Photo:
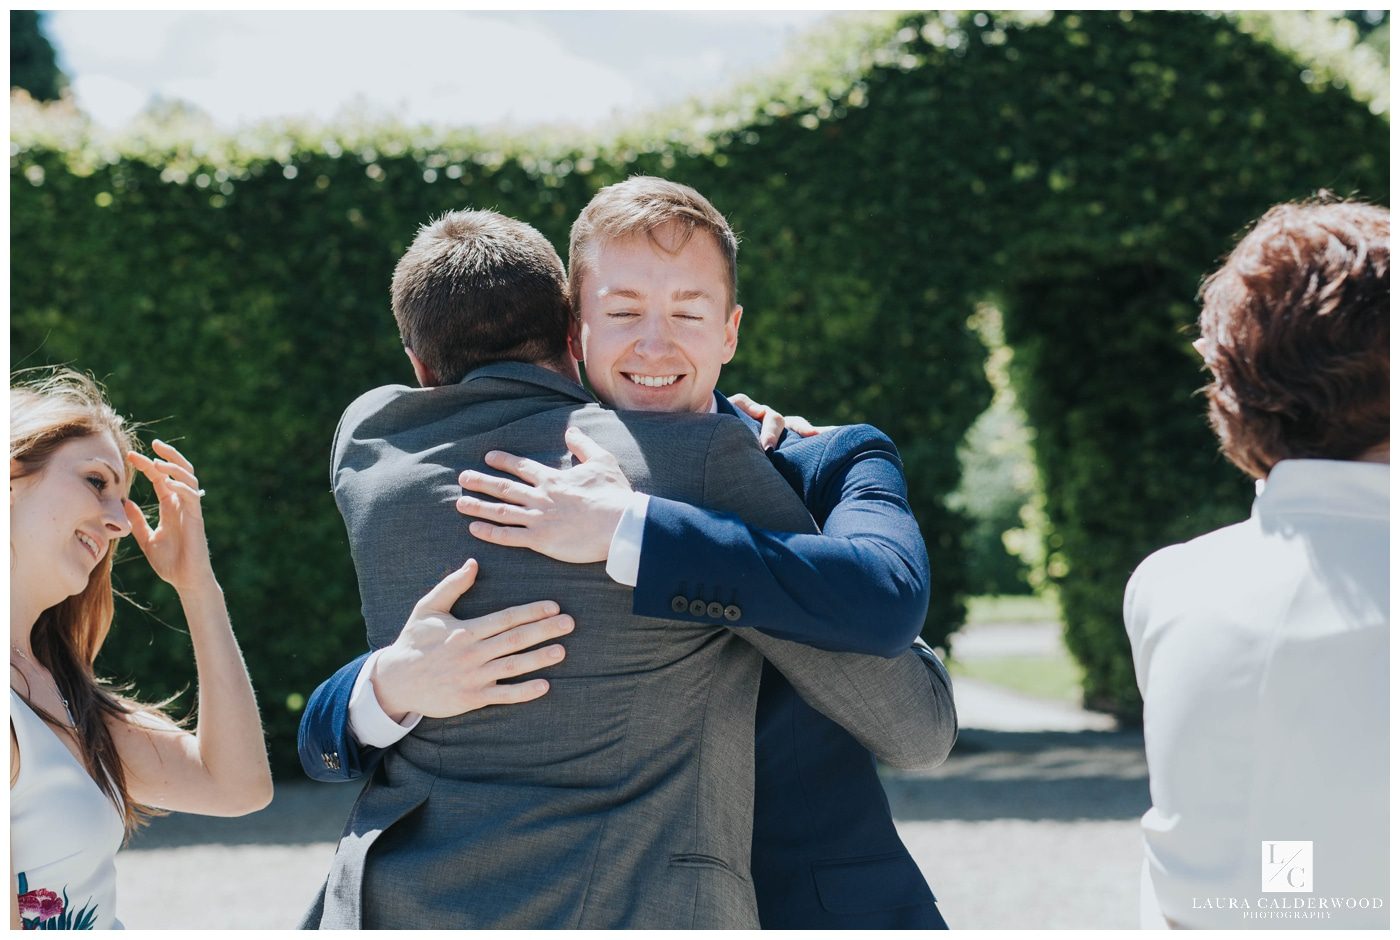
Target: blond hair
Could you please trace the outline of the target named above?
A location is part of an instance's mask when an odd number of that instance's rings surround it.
[[[580,309],[582,277],[590,267],[597,241],[645,234],[655,246],[672,254],[682,250],[697,230],[707,232],[713,237],[723,259],[727,276],[727,309],[732,309],[737,301],[737,261],[738,239],[726,219],[705,197],[691,187],[656,177],[634,176],[625,181],[601,189],[578,216],[571,229],[568,270],[570,297],[576,317]],[[656,236],[657,230],[672,223],[680,228],[679,240],[670,245],[663,245]]]

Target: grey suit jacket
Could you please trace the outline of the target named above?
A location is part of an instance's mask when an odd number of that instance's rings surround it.
[[[617,413],[601,409],[578,385],[540,367],[503,362],[474,372],[456,386],[428,389],[381,387],[354,401],[341,420],[332,453],[332,485],[348,531],[371,646],[391,644],[420,596],[469,556],[480,559],[480,576],[453,611],[464,619],[533,600],[554,599],[577,621],[564,662],[546,671],[552,688],[542,699],[441,720],[425,719],[383,759],[353,808],[324,889],[304,925],[332,928],[756,928],[758,921],[748,865],[751,838],[754,712],[762,659],[768,657],[806,697],[886,762],[909,766],[938,761],[947,730],[928,727],[929,716],[944,712],[924,662],[912,652],[896,659],[829,653],[747,631],[632,615],[631,590],[609,580],[601,565],[572,565],[474,540],[454,507],[459,470],[484,467],[484,453],[498,448],[551,465],[568,466],[563,430],[576,425],[617,457],[629,481],[639,490],[741,515],[751,524],[782,531],[816,531],[802,503],[768,462],[748,428],[732,416]]]

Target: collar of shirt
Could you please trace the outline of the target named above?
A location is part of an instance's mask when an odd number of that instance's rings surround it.
[[[1352,461],[1299,459],[1282,461],[1275,465],[1266,479],[1257,481],[1253,515],[1302,512],[1375,518],[1388,518],[1389,464]]]

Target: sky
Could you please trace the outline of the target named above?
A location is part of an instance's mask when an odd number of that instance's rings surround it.
[[[391,114],[412,122],[458,125],[592,124],[713,91],[776,61],[792,40],[828,14],[807,12],[739,13],[469,12],[106,12],[66,10],[48,13],[44,26],[81,108],[105,127],[120,128],[156,98],[181,100],[195,105],[224,127],[286,116],[330,119],[344,113]]]

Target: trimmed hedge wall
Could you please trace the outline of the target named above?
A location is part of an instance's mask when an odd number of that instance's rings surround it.
[[[277,766],[294,767],[294,730],[305,694],[364,645],[353,569],[325,478],[329,438],[343,406],[371,385],[412,380],[387,308],[389,274],[420,222],[450,207],[491,207],[534,223],[562,249],[573,217],[597,188],[639,171],[686,181],[708,194],[741,233],[742,344],[723,386],[825,422],[871,421],[898,441],[934,564],[935,596],[925,635],[937,645],[962,621],[964,519],[943,506],[958,480],[957,444],[990,398],[978,338],[967,322],[978,300],[1003,309],[1019,395],[1033,422],[1052,524],[1051,547],[1069,569],[1059,584],[1073,650],[1089,668],[1089,698],[1130,714],[1137,703],[1118,610],[1127,573],[1149,550],[1245,514],[1250,488],[1217,457],[1192,389],[1202,383],[1185,334],[1197,282],[1239,229],[1271,203],[1325,186],[1386,201],[1387,123],[1358,102],[1335,69],[1300,72],[1299,56],[1223,17],[1166,13],[1035,16],[897,14],[846,21],[816,39],[798,64],[717,104],[688,106],[595,141],[537,135],[513,140],[411,127],[270,128],[224,137],[152,126],[108,142],[58,110],[12,109],[12,367],[67,361],[104,377],[117,406],[184,448],[202,474],[214,558],[262,703]],[[120,587],[151,609],[123,605],[100,666],[155,698],[191,684],[192,660],[175,599],[128,546],[116,570]]]

